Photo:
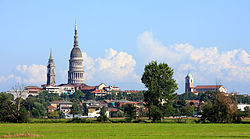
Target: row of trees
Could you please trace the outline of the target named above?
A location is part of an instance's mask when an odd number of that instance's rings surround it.
[[[175,92],[178,89],[177,84],[173,77],[173,69],[166,64],[162,63],[158,64],[156,61],[152,61],[152,62],[145,66],[143,75],[141,79],[142,83],[146,86],[147,90],[144,94],[144,100],[148,109],[149,113],[148,114],[150,120],[151,118],[153,122],[158,122],[163,120],[164,116],[177,115],[175,114],[182,115],[193,115],[194,107],[186,104],[185,99],[199,100],[200,102],[204,102],[200,107],[202,112],[202,116],[201,121],[204,122],[214,122],[218,123],[233,122],[240,122],[241,118],[249,115],[249,111],[247,108],[244,113],[237,109],[237,98],[233,96],[226,96],[222,93],[216,91],[214,92],[208,92],[203,94],[199,94],[198,96],[192,94],[192,93],[188,94],[184,94],[177,97],[177,100],[175,100],[177,96]]]
[[[175,92],[178,89],[177,84],[173,76],[174,70],[165,63],[158,64],[155,60],[148,64],[150,65],[146,65],[141,79],[148,91],[134,94],[128,94],[124,92],[114,93],[107,95],[104,97],[94,97],[92,93],[88,92],[85,93],[78,91],[71,95],[64,94],[60,96],[57,94],[42,92],[37,96],[29,96],[26,100],[22,100],[20,94],[17,90],[17,98],[14,103],[11,95],[3,93],[0,94],[0,121],[19,122],[27,122],[27,112],[30,118],[31,117],[39,118],[44,116],[53,117],[61,116],[60,112],[47,113],[46,110],[51,101],[65,99],[73,102],[72,110],[71,112],[73,115],[81,113],[86,114],[86,108],[78,104],[84,100],[95,99],[95,100],[112,99],[125,99],[133,101],[144,101],[148,110],[147,115],[154,122],[160,122],[166,116],[193,116],[195,108],[191,104],[186,104],[185,99],[189,99],[198,100],[203,103],[199,106],[202,115],[201,122],[239,122],[241,118],[249,115],[249,109],[246,109],[244,113],[237,109],[237,102],[240,100],[233,96],[226,96],[219,92],[209,92],[196,96],[191,93],[177,96]],[[128,116],[127,120],[130,121],[135,118],[136,110],[134,106],[130,105],[125,105],[115,114],[123,116]],[[101,113],[102,117],[105,110],[103,107]],[[240,101],[247,100],[244,96]]]

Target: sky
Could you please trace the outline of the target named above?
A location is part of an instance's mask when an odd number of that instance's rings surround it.
[[[244,0],[239,1],[231,0],[211,0],[207,1],[195,0],[176,0],[172,1],[168,0],[128,0],[124,1],[110,0],[106,1],[96,0],[87,1],[49,0],[38,1],[28,0],[0,0],[0,59],[0,91],[6,91],[11,89],[15,84],[20,83],[27,85],[40,85],[46,83],[46,68],[51,47],[56,67],[56,84],[67,83],[67,73],[68,69],[70,52],[73,47],[73,41],[75,18],[77,18],[79,47],[83,53],[85,76],[85,82],[89,85],[97,85],[103,82],[107,85],[119,86],[121,89],[138,90],[145,89],[140,79],[146,64],[153,60],[166,63],[174,69],[174,77],[178,84],[179,89],[177,91],[179,94],[184,92],[184,78],[190,72],[194,77],[194,85],[209,85],[222,84],[227,88],[228,92],[236,91],[242,94],[250,94],[250,0]]]

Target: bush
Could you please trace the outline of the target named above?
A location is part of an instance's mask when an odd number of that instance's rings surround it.
[[[67,122],[68,123],[93,123],[89,120],[84,118],[71,118],[73,119]]]
[[[103,116],[99,116],[97,119],[98,122],[110,122],[109,118],[105,115]]]
[[[222,93],[218,92],[214,92],[213,96],[214,100],[210,101],[209,100],[203,108],[203,110],[201,120],[203,122],[219,123],[223,123],[240,122],[242,117],[242,116],[237,109],[237,104],[233,103],[232,99],[231,99],[227,96],[226,96]]]

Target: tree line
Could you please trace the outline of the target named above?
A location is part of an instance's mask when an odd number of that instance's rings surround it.
[[[176,81],[173,76],[174,70],[165,63],[157,63],[157,61],[153,61],[145,66],[143,76],[142,74],[141,80],[144,84],[147,90],[138,93],[114,92],[105,96],[99,97],[94,96],[94,94],[90,92],[82,92],[79,90],[70,95],[64,94],[60,96],[58,94],[50,93],[46,91],[41,92],[38,96],[29,96],[24,100],[19,97],[14,101],[12,95],[4,93],[0,93],[0,121],[9,122],[27,122],[29,117],[34,118],[41,118],[47,116],[50,118],[62,117],[62,113],[57,111],[49,113],[47,112],[47,108],[53,100],[67,100],[73,102],[71,113],[74,115],[80,113],[84,115],[88,114],[86,106],[80,104],[80,102],[87,100],[106,100],[104,99],[115,100],[124,99],[132,101],[141,101],[145,102],[146,111],[139,116],[147,116],[154,122],[161,122],[165,117],[174,116],[193,116],[195,111],[202,116],[198,122],[214,122],[218,123],[235,122],[240,122],[242,118],[249,116],[249,108],[246,108],[244,113],[237,109],[237,103],[249,103],[249,97],[246,96],[236,95],[227,96],[217,91],[209,91],[205,93],[199,93],[199,95],[195,95],[192,93],[177,95],[176,91],[178,88]],[[118,108],[118,112],[110,114],[114,117],[126,116],[128,121],[130,121],[136,118],[136,108],[132,105],[128,104]],[[199,100],[199,106],[194,108],[194,104],[186,103],[187,98],[189,100]],[[107,119],[104,114],[105,108],[102,107],[100,121]]]

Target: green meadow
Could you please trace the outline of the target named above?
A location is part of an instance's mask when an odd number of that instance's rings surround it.
[[[188,124],[166,123],[28,123],[18,124],[4,123],[0,123],[0,138],[14,137],[31,138],[55,138],[53,139],[62,138],[130,138],[192,138],[250,138],[250,124]]]

